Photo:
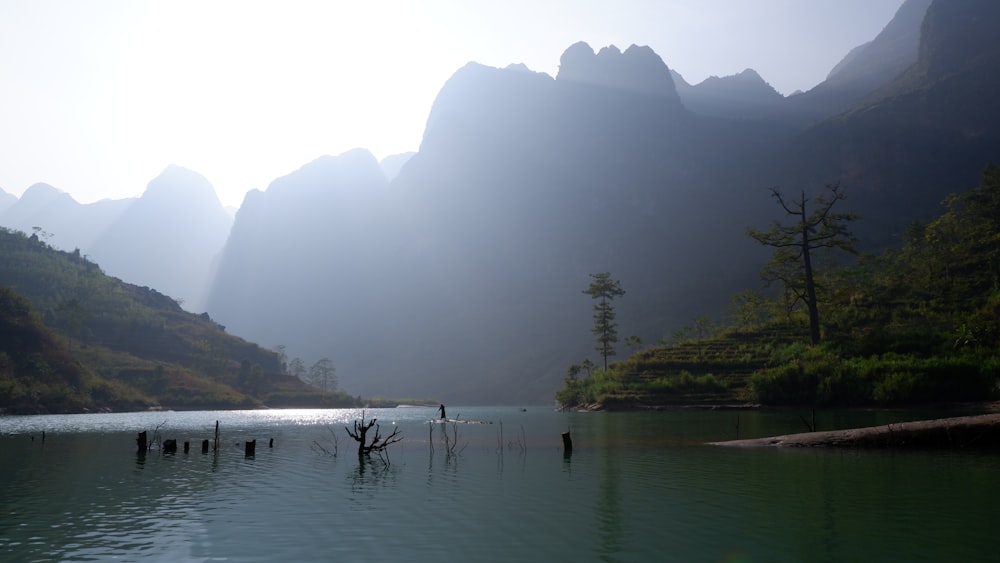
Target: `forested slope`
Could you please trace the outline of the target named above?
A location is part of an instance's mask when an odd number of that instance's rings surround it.
[[[54,250],[37,236],[0,229],[0,283],[5,300],[5,337],[0,344],[0,360],[4,360],[3,385],[0,389],[0,409],[16,412],[62,412],[99,409],[114,410],[156,407],[171,408],[222,408],[293,405],[325,406],[353,404],[359,400],[342,394],[320,393],[284,373],[278,354],[228,334],[205,314],[196,315],[183,311],[177,302],[147,287],[139,287],[105,275],[98,266],[79,253]]]

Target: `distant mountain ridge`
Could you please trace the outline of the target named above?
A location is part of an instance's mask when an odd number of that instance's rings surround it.
[[[681,75],[671,70],[680,97],[685,107],[692,112],[705,115],[736,119],[759,118],[780,111],[784,98],[754,70],[747,69],[738,74],[721,78],[713,76],[696,85],[688,84]]]

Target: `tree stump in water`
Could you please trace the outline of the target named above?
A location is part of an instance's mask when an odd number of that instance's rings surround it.
[[[207,454],[209,450],[209,440],[205,438],[202,442],[202,452],[203,454]]]
[[[163,441],[163,453],[168,453],[175,454],[177,451],[177,444],[176,439],[168,439]]]
[[[256,440],[245,441],[245,457],[255,457],[255,450]]]
[[[145,452],[147,449],[147,431],[143,431],[138,433],[137,441],[137,452]]]
[[[564,447],[564,454],[568,454],[572,453],[572,443],[571,436],[569,431],[568,431],[561,434]]]

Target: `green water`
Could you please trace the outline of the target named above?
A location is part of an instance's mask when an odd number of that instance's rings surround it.
[[[1000,452],[734,449],[700,445],[703,441],[736,438],[737,421],[742,439],[804,430],[799,412],[556,413],[544,408],[449,408],[449,415],[488,424],[430,424],[435,409],[370,410],[386,428],[400,427],[405,441],[390,448],[388,467],[380,461],[361,463],[343,428],[362,413],[347,410],[162,413],[0,418],[0,561],[116,560],[223,561],[989,561],[997,558]],[[884,423],[928,416],[924,413],[874,412],[827,412],[816,415],[820,429]],[[164,437],[192,441],[191,454],[135,453],[135,434],[162,424]],[[211,437],[219,419],[223,437],[219,454],[200,454],[201,439]],[[575,446],[571,456],[564,456],[559,433],[570,429]],[[243,443],[257,438],[257,455],[246,459]],[[443,433],[458,441],[450,453]]]

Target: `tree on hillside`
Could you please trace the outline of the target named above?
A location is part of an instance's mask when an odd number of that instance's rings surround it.
[[[770,189],[772,195],[790,220],[786,223],[776,220],[766,232],[748,227],[747,234],[762,245],[774,247],[776,251],[762,273],[762,277],[768,282],[781,282],[792,303],[802,302],[808,310],[810,339],[814,345],[820,341],[818,302],[814,268],[814,255],[816,251],[837,249],[853,253],[856,240],[847,227],[847,223],[857,218],[855,214],[831,212],[834,205],[847,197],[838,184],[827,185],[828,196],[819,195],[809,202],[802,190],[799,200],[787,200],[777,188]],[[810,202],[814,208],[810,211]]]
[[[309,378],[311,383],[322,390],[330,392],[337,389],[338,384],[335,367],[330,359],[324,357],[313,364],[309,369]]]
[[[280,373],[284,375],[288,374],[288,358],[286,346],[282,344],[275,345],[274,351],[278,358],[279,366]]]
[[[982,296],[1000,290],[1000,207],[1000,167],[991,164],[986,170],[981,184],[974,188],[950,195],[944,201],[947,211],[928,225],[923,232],[925,243],[921,249],[924,256],[932,266],[931,275],[939,284],[939,290],[954,297],[975,295]],[[956,279],[965,279],[962,284],[955,283]]]
[[[614,280],[607,271],[591,275],[592,280],[588,288],[582,292],[598,302],[594,304],[594,326],[592,331],[596,338],[597,345],[595,349],[601,353],[604,361],[604,369],[607,370],[607,357],[615,355],[614,345],[618,340],[617,325],[614,321],[615,313],[611,303],[614,299],[625,294],[618,280]]]
[[[293,376],[302,381],[308,382],[308,371],[302,359],[298,357],[295,357],[289,362],[288,369],[288,374]]]

